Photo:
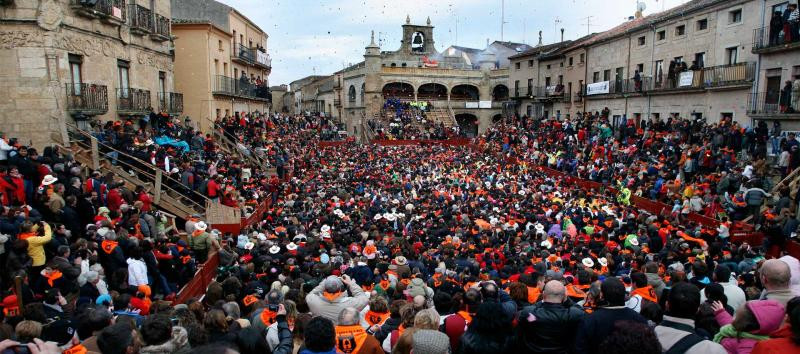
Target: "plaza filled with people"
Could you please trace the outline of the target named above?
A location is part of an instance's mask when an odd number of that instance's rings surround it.
[[[134,162],[144,169],[162,169],[179,181],[187,198],[199,197],[232,206],[270,204],[263,216],[236,234],[218,231],[198,214],[174,222],[159,211],[145,188],[130,189],[105,170],[92,171],[74,160],[70,147],[50,146],[41,153],[5,136],[1,147],[3,261],[3,350],[28,345],[39,352],[154,353],[264,353],[511,353],[654,353],[765,353],[800,349],[800,261],[781,252],[797,230],[796,201],[785,187],[775,197],[767,191],[797,165],[797,140],[776,141],[780,151],[790,151],[787,166],[774,166],[765,160],[770,129],[741,127],[728,121],[712,124],[675,117],[665,121],[611,123],[601,111],[566,120],[508,117],[466,146],[430,145],[385,146],[344,141],[332,146],[319,146],[320,134],[333,122],[316,116],[252,115],[222,118],[214,125],[250,153],[266,157],[262,166],[222,149],[212,135],[199,134],[185,121],[152,115],[145,120],[94,125],[89,131],[112,150],[101,150],[107,163]],[[212,256],[218,261],[215,278],[201,296],[174,304],[176,294]],[[766,236],[762,246],[731,240],[731,221],[749,218]],[[647,212],[632,201],[637,196],[675,206],[658,213]],[[717,228],[690,220],[689,214],[701,214],[718,221]],[[585,188],[578,180],[594,181],[610,188]]]

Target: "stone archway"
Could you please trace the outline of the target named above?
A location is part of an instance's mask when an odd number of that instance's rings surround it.
[[[419,86],[417,90],[417,100],[447,100],[447,86],[437,83],[427,83]]]
[[[480,96],[479,95],[479,89],[477,86],[470,84],[462,84],[454,86],[451,90],[450,99],[454,101],[478,101]]]
[[[460,113],[455,115],[455,118],[460,128],[462,135],[468,137],[476,137],[478,134],[478,118],[474,114],[468,113]]]
[[[495,86],[492,92],[492,97],[493,101],[504,101],[509,99],[509,90],[507,86],[502,84],[497,84],[499,85]]]
[[[403,82],[389,82],[382,87],[382,93],[384,98],[390,98],[413,99],[414,97],[414,88],[411,84]]]

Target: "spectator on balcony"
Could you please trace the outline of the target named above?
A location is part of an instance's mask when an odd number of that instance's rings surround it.
[[[778,44],[781,31],[783,31],[784,24],[783,17],[780,11],[775,11],[772,16],[770,21],[769,38],[769,44],[770,46]]]
[[[635,70],[635,72],[633,78],[634,83],[635,87],[635,91],[639,92],[642,88],[642,79],[640,74],[638,70]]]
[[[791,101],[793,86],[792,81],[788,80],[785,83],[785,85],[781,91],[780,96],[779,104],[781,113],[788,113],[792,112],[788,109],[791,107],[792,99]]]
[[[783,22],[784,39],[784,43],[788,43],[793,42],[798,40],[797,35],[798,9],[797,4],[790,3],[784,11],[782,16]]]

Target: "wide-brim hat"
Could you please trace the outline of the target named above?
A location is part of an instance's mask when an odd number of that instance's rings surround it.
[[[379,219],[383,218],[383,215],[379,213],[375,215],[373,219],[376,221],[381,220]]]
[[[407,263],[407,259],[403,256],[397,256],[395,259],[395,263],[398,265],[406,265]]]
[[[325,233],[330,232],[331,228],[329,225],[323,225],[320,230],[321,230],[322,233]]]
[[[606,267],[608,264],[608,260],[604,257],[602,257],[598,259],[598,263],[599,262],[601,266]]]
[[[252,242],[247,242],[246,244],[245,242],[244,249],[249,250],[253,249],[255,244]]]
[[[280,252],[280,247],[276,245],[273,245],[273,246],[269,248],[269,253],[274,254],[276,254]]]
[[[637,237],[634,237],[629,240],[630,244],[634,246],[639,246],[639,241]]]
[[[581,261],[584,266],[589,268],[594,267],[594,261],[590,258],[586,257],[588,258],[585,258]]]
[[[545,240],[541,242],[540,245],[541,246],[546,249],[548,249],[552,247],[552,243],[549,240]]]
[[[293,251],[297,249],[298,247],[294,242],[290,242],[290,243],[286,245],[286,249],[290,251]]]
[[[397,218],[394,214],[388,213],[385,216],[386,220],[390,222],[394,222]]]
[[[46,175],[42,181],[42,184],[46,186],[55,183],[57,180],[58,182],[58,178],[48,174],[49,175]]]
[[[204,231],[206,230],[208,226],[205,222],[201,221],[199,221],[194,225],[196,230]]]

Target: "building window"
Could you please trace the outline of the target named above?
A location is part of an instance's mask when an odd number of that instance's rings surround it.
[[[729,11],[728,17],[729,21],[729,24],[740,23],[742,20],[742,9],[739,9],[735,10]]]
[[[528,79],[527,84],[527,95],[531,95],[533,90],[533,81],[532,79]]]
[[[394,68],[395,66],[396,68],[396,63],[391,63],[391,65],[390,66]]]
[[[514,89],[515,95],[513,96],[518,97],[519,97],[519,85],[520,81],[519,80],[515,80],[514,85]]]
[[[559,85],[563,85],[563,75],[559,75],[558,78],[558,83]]]
[[[222,40],[218,40],[218,51],[222,52],[223,51],[224,51]]]
[[[164,94],[166,91],[166,73],[162,71],[159,71],[158,88],[160,93]]]
[[[349,88],[348,95],[348,101],[351,102],[355,102],[356,100],[356,90],[354,86],[352,84]]]
[[[645,36],[642,36],[638,37],[638,45],[640,46],[644,46],[646,43],[646,38]]]
[[[533,67],[533,65],[534,61],[532,60],[528,60],[528,67]]]
[[[603,81],[609,81],[610,79],[611,70],[609,69],[603,71]]]
[[[548,71],[551,67],[551,66],[549,63],[546,67],[547,70],[548,68]]]
[[[533,115],[532,114],[532,107],[531,105],[527,105],[526,111],[526,115],[529,116]]]
[[[130,85],[129,84],[129,74],[130,62],[122,60],[118,60],[118,77],[120,93],[120,97],[124,97],[124,98],[128,97]]]
[[[550,77],[546,77],[545,80],[545,87],[547,87],[551,86],[551,79]]]
[[[729,47],[731,48],[726,48],[726,64],[730,65],[735,64],[738,62],[738,47]]]
[[[675,28],[675,35],[677,36],[681,36],[685,34],[685,25],[680,25]]]
[[[581,53],[580,56],[580,63],[584,63],[585,61],[585,53]]]
[[[697,53],[696,52],[694,61],[698,68],[702,68],[704,67],[705,57],[705,52],[699,52],[701,53]]]
[[[637,63],[636,70],[641,74],[639,75],[643,74],[644,68],[644,64],[642,63],[638,64]]]
[[[82,62],[82,56],[73,54],[69,54],[68,58],[70,69],[70,75],[71,83],[73,86],[73,95],[80,95],[81,93],[82,74],[81,70]]]
[[[660,30],[662,31],[658,31],[656,36],[659,41],[667,39],[666,38],[666,31],[664,30]]]
[[[520,62],[516,62],[515,65],[515,69],[518,70],[519,70],[521,66],[520,64],[521,64]]]
[[[573,66],[573,57],[569,57],[568,61],[568,65],[571,66]]]
[[[405,62],[401,64],[402,67],[406,67],[407,66],[407,62],[406,64]]]
[[[600,73],[598,72],[593,72],[593,81],[591,82],[595,83],[598,82],[600,77]]]
[[[683,60],[682,56],[677,56],[679,57],[674,57],[674,62],[675,60],[676,64],[679,64],[683,62]]]
[[[663,60],[657,60],[654,65],[654,73],[655,81],[660,82],[661,82],[663,74]]]
[[[698,31],[705,30],[708,28],[708,20],[706,19],[702,19],[697,21],[697,25],[696,27]]]

